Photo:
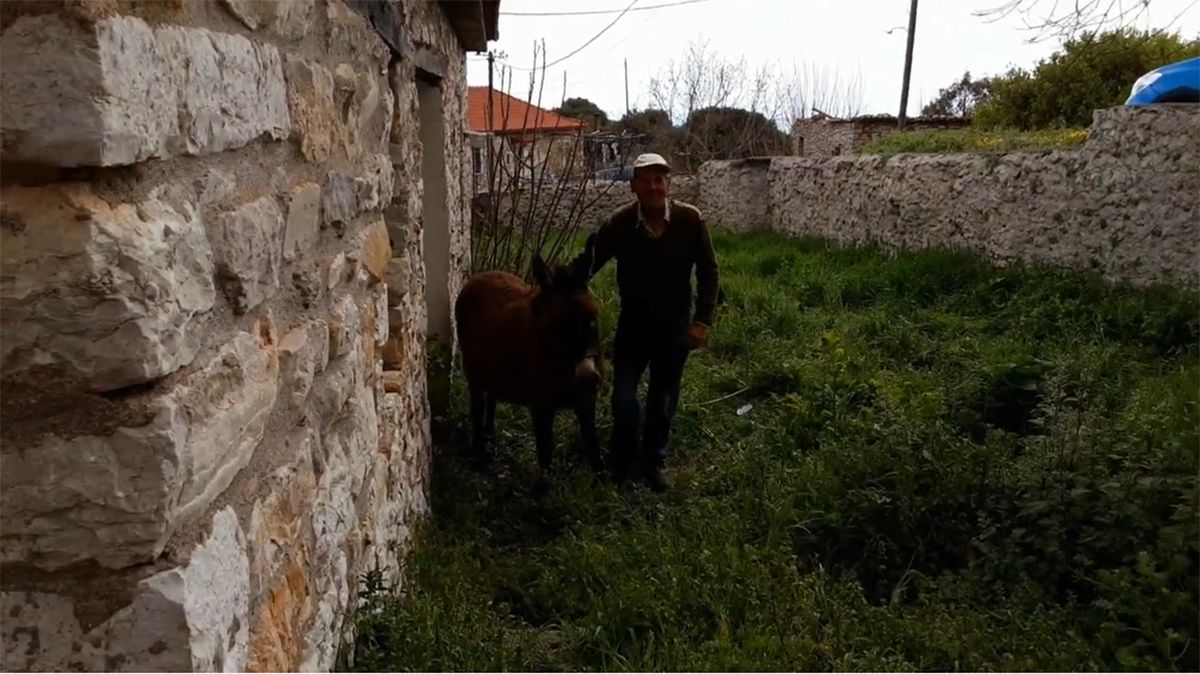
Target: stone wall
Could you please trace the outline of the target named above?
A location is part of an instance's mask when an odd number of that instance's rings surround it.
[[[163,0],[155,2],[1,3],[0,8],[0,134],[0,333],[0,499],[0,639],[5,671],[328,671],[362,575],[375,570],[394,585],[412,525],[425,510],[430,444],[425,362],[421,149],[413,61],[395,57],[365,20],[340,0]],[[440,88],[445,139],[450,287],[455,294],[470,263],[462,131],[466,87],[463,49],[434,1],[404,2],[404,30],[449,68]]]
[[[850,243],[875,242],[894,247],[956,246],[980,250],[997,260],[1019,259],[1100,271],[1108,277],[1140,284],[1163,282],[1198,285],[1200,277],[1200,117],[1191,105],[1097,110],[1086,145],[1079,150],[936,155],[852,156],[821,160],[791,157],[709,163],[700,169],[700,204],[713,223],[735,230],[771,227],[796,235],[819,236]]]
[[[563,189],[560,197],[555,200],[556,186],[548,186],[539,191],[525,190],[518,192],[515,200],[511,194],[503,196],[496,210],[499,222],[505,225],[513,218],[520,224],[532,211],[535,223],[550,220],[561,226],[577,221],[582,228],[590,229],[597,226],[616,209],[631,202],[634,198],[628,182],[593,182],[584,187],[574,184]],[[696,204],[699,196],[697,189],[699,182],[694,176],[681,175],[671,178],[670,196],[681,201]],[[473,199],[473,226],[478,232],[489,213],[491,194],[483,193]],[[515,204],[516,214],[512,213]]]
[[[897,131],[898,118],[892,115],[882,114],[843,119],[836,119],[822,116],[795,120],[791,133],[792,155],[820,159],[856,153],[865,144]],[[940,131],[967,128],[971,124],[968,118],[952,117],[922,116],[906,120],[906,131]]]

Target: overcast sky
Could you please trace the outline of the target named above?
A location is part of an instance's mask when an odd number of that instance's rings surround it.
[[[622,60],[628,58],[630,103],[634,109],[648,107],[648,81],[670,61],[684,58],[690,42],[707,39],[709,51],[733,62],[743,57],[753,67],[776,62],[790,80],[794,65],[838,76],[843,85],[857,78],[860,83],[862,113],[894,113],[898,112],[906,37],[904,30],[886,31],[906,25],[909,3],[904,0],[695,0],[690,4],[639,11],[639,7],[669,4],[680,0],[637,0],[632,9],[587,47],[547,70],[542,107],[555,107],[564,96],[563,73],[567,75],[565,97],[586,97],[617,118],[626,111]],[[922,0],[919,12],[909,109],[913,115],[942,88],[968,70],[977,75],[999,72],[1011,64],[1028,65],[1056,49],[1056,39],[1030,44],[1031,32],[1023,29],[1020,15],[993,22],[972,13],[997,6],[1005,0]],[[562,58],[579,48],[618,16],[631,0],[502,0],[498,42],[491,44],[514,69],[512,94],[526,98],[535,42],[544,39],[549,63]],[[1200,0],[1152,0],[1149,9],[1134,22],[1141,27],[1173,26],[1188,36],[1200,35]],[[487,63],[482,55],[468,54],[468,78],[471,85],[487,85]],[[576,16],[521,16],[514,13],[606,10],[614,13]],[[1043,12],[1053,4],[1052,0],[1041,0]]]

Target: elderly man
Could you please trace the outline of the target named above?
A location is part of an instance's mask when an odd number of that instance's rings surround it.
[[[669,198],[670,167],[661,155],[650,153],[636,157],[631,185],[636,200],[612,213],[596,233],[593,255],[582,254],[571,262],[596,274],[609,260],[616,258],[620,310],[611,365],[613,374],[611,454],[615,479],[620,482],[640,474],[651,489],[662,492],[672,486],[663,472],[672,421],[676,410],[683,371],[689,352],[705,345],[713,318],[718,290],[718,264],[705,221],[697,207]],[[638,443],[640,408],[638,397],[639,381],[649,368],[649,385],[642,442]],[[693,314],[691,277],[694,266],[697,280],[697,298]]]

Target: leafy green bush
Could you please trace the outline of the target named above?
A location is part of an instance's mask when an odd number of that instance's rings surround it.
[[[434,519],[420,533],[402,600],[374,588],[358,618],[355,669],[362,671],[739,670],[997,670],[1052,671],[1114,669],[1197,671],[1200,624],[1200,293],[1112,286],[1091,275],[1019,266],[996,270],[973,255],[941,250],[885,256],[868,249],[762,235],[718,235],[724,297],[709,348],[690,358],[669,464],[678,489],[662,496],[596,482],[574,456],[574,430],[565,415],[559,425],[560,473],[552,494],[538,502],[528,494],[536,466],[526,414],[501,405],[497,422],[506,477],[493,484],[465,466],[465,398],[459,377],[448,391],[450,407],[435,418]],[[610,266],[596,282],[605,334],[613,329],[616,303]],[[599,409],[602,428],[608,425],[607,396]]]
[[[1011,128],[1024,130],[1090,126],[1094,110],[1123,104],[1137,78],[1155,68],[1200,54],[1200,39],[1184,40],[1179,33],[1156,30],[1119,29],[1101,33],[1087,33],[1064,43],[1061,49],[1028,70],[1021,68],[1010,69],[1007,73],[989,78],[990,96],[973,109],[973,122],[981,129]]]

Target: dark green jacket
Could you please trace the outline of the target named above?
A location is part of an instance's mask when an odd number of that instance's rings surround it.
[[[699,209],[684,202],[668,199],[668,223],[660,237],[652,237],[642,221],[637,200],[614,211],[595,233],[594,254],[590,257],[586,251],[571,262],[571,266],[589,268],[590,275],[596,275],[610,259],[617,259],[617,283],[623,314],[628,310],[653,312],[667,319],[686,318],[692,303],[691,275],[694,266],[697,283],[696,302],[692,321],[711,327],[717,299],[719,276],[718,264],[707,226]]]

